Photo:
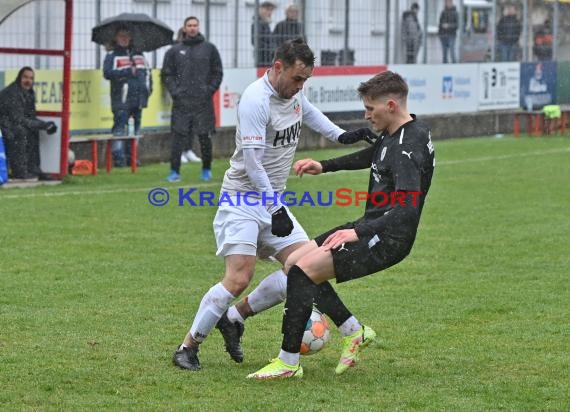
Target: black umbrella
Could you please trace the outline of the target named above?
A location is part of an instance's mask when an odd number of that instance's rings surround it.
[[[172,44],[174,33],[166,24],[145,14],[139,13],[122,13],[120,15],[106,19],[92,29],[92,41],[105,46],[109,46],[113,41],[118,29],[127,29],[131,35],[134,49],[141,52],[146,51],[152,51],[166,45]]]

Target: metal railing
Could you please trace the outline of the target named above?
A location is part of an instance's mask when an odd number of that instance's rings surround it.
[[[305,37],[317,56],[317,65],[370,65],[404,63],[404,56],[401,35],[402,14],[416,1],[419,5],[418,21],[424,34],[418,56],[417,63],[442,63],[442,49],[437,32],[439,15],[443,7],[443,0],[297,0],[291,2],[298,7]],[[201,20],[201,32],[219,49],[225,68],[256,67],[255,49],[259,44],[252,34],[258,32],[259,27],[253,23],[260,4],[260,0],[74,0],[74,27],[72,65],[74,69],[100,69],[105,50],[91,41],[91,28],[103,19],[124,12],[143,12],[164,21],[176,32],[182,25],[185,17],[195,15]],[[39,0],[23,6],[0,25],[0,47],[60,48],[64,24],[62,0]],[[552,59],[570,60],[570,4],[554,0],[510,0],[514,5],[523,28],[518,44],[517,61],[536,61],[535,35],[541,28],[545,20],[550,20],[554,41],[552,45]],[[468,61],[465,51],[469,41],[475,35],[468,29],[474,25],[473,4],[486,2],[488,25],[485,35],[486,59],[493,61],[499,58],[495,41],[496,25],[506,5],[507,0],[454,0],[462,20],[457,36],[456,49],[461,61]],[[59,68],[62,62],[48,56],[25,57],[0,54],[0,71],[27,65],[42,69]],[[285,10],[290,0],[274,0],[276,7],[271,16],[270,26],[273,30],[277,23],[285,19]],[[160,69],[166,48],[147,54],[152,66]]]

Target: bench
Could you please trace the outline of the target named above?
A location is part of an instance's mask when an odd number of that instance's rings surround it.
[[[131,152],[131,167],[132,173],[136,173],[137,165],[137,149],[138,141],[143,135],[129,136],[117,136],[109,134],[92,134],[88,135],[78,135],[70,137],[69,143],[91,143],[91,160],[93,164],[93,175],[97,175],[98,157],[98,142],[105,142],[105,163],[107,174],[111,171],[113,163],[112,158],[112,142],[116,140],[125,140],[130,144]]]
[[[551,127],[551,119],[546,116],[544,110],[522,111],[518,111],[514,113],[513,124],[513,133],[515,138],[518,138],[520,131],[520,116],[526,117],[526,126],[527,134],[536,137],[545,134],[545,130],[548,134],[553,130],[557,131],[560,130],[561,135],[565,135],[567,118],[570,116],[570,105],[560,105],[560,124],[553,129]]]

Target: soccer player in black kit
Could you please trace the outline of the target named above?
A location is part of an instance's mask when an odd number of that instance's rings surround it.
[[[370,168],[368,191],[369,195],[363,216],[357,220],[329,230],[290,255],[286,262],[285,269],[287,273],[287,294],[282,330],[284,335],[279,356],[266,366],[247,377],[262,380],[296,377],[302,377],[303,370],[299,362],[299,351],[306,323],[310,316],[318,285],[333,278],[339,283],[367,276],[395,265],[408,255],[414,243],[422,209],[431,183],[435,162],[434,149],[429,128],[407,111],[408,88],[402,76],[387,70],[360,84],[358,91],[364,103],[366,118],[380,135],[372,146],[348,155],[320,162],[310,159],[298,160],[293,167],[299,177],[305,173],[314,175],[342,170],[354,170]],[[338,368],[355,366],[359,351],[367,344],[367,328],[363,326],[361,330],[346,338]],[[328,294],[319,290],[319,303],[335,309],[337,317],[350,317],[350,313],[333,290]]]

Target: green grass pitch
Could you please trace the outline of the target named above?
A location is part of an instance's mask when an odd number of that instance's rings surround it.
[[[306,376],[299,381],[249,382],[244,377],[277,355],[280,344],[280,306],[248,320],[243,341],[246,359],[241,365],[233,363],[223,349],[222,337],[216,329],[202,346],[200,358],[204,370],[194,373],[179,370],[171,365],[171,354],[186,332],[203,293],[222,277],[224,260],[216,257],[212,225],[215,207],[177,206],[178,188],[217,191],[228,159],[214,161],[214,183],[198,183],[199,165],[183,165],[183,182],[166,184],[167,164],[142,166],[134,176],[126,168],[94,177],[72,177],[58,187],[0,190],[0,410],[333,411],[433,410],[466,411],[506,410],[511,411],[564,410],[570,409],[570,249],[570,137],[522,138],[503,137],[435,141],[437,166],[414,248],[408,259],[387,271],[336,287],[357,318],[377,331],[380,342],[363,351],[359,365],[341,376],[333,375],[340,352],[340,335],[333,329],[331,343],[318,354],[302,359]],[[311,236],[361,215],[363,207],[293,207],[294,213]],[[297,191],[333,190],[343,187],[366,191],[368,171],[357,171],[299,178],[291,176],[287,189]],[[150,188],[165,187],[172,197],[165,207],[152,207],[146,199]],[[300,152],[297,157],[328,158],[353,149]],[[278,267],[274,263],[260,262],[253,284]]]

